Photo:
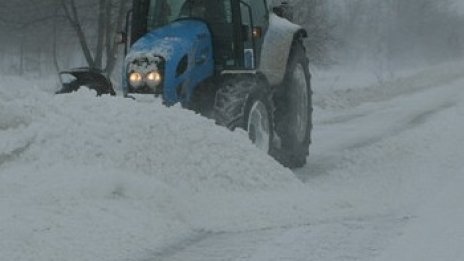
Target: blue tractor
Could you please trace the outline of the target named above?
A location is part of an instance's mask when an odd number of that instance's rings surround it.
[[[266,0],[133,0],[132,7],[128,14],[126,30],[123,34],[126,52],[123,73],[122,91],[127,98],[143,94],[150,94],[162,98],[164,104],[170,106],[179,103],[186,107],[213,119],[219,124],[231,129],[241,128],[247,131],[252,142],[258,147],[271,155],[284,165],[291,168],[303,167],[306,163],[311,138],[312,120],[312,92],[310,86],[310,75],[303,40],[308,36],[305,30],[292,22],[292,9],[286,2],[275,4]],[[109,92],[104,90],[97,90],[99,94]],[[112,90],[109,86],[106,90]]]

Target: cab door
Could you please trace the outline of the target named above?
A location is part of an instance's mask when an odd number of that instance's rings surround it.
[[[207,0],[207,11],[205,17],[205,19],[212,33],[215,63],[219,70],[235,67],[238,65],[235,52],[236,52],[235,32],[233,15],[232,0]]]
[[[243,60],[245,69],[255,70],[259,65],[259,63],[264,37],[268,27],[269,16],[266,0],[240,0],[240,7],[243,44]]]

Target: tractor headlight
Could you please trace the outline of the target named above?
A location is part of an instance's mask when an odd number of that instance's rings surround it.
[[[143,84],[143,77],[141,73],[137,72],[131,72],[129,76],[129,81],[130,85],[137,88],[137,87],[141,87]]]
[[[161,83],[162,79],[161,74],[157,71],[152,71],[146,75],[146,82],[147,86],[153,89],[155,88]]]

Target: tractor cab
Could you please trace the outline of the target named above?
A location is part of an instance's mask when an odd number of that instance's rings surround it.
[[[131,45],[151,31],[159,29],[177,21],[191,19],[201,20],[206,23],[211,34],[214,62],[216,71],[230,70],[253,70],[258,66],[256,61],[259,61],[260,50],[263,42],[263,36],[268,26],[268,10],[266,0],[134,0],[133,5],[132,14],[130,20],[130,39],[129,44]]]

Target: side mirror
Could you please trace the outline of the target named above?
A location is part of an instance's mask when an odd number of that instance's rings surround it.
[[[115,36],[115,40],[114,38],[115,43],[119,45],[124,44],[126,43],[128,38],[127,39],[127,34],[128,33],[120,31],[122,32],[118,32]]]
[[[288,2],[284,1],[285,2],[282,2],[280,6],[273,7],[273,12],[278,16],[286,19],[290,21],[293,21],[294,15],[293,5],[292,7]]]

